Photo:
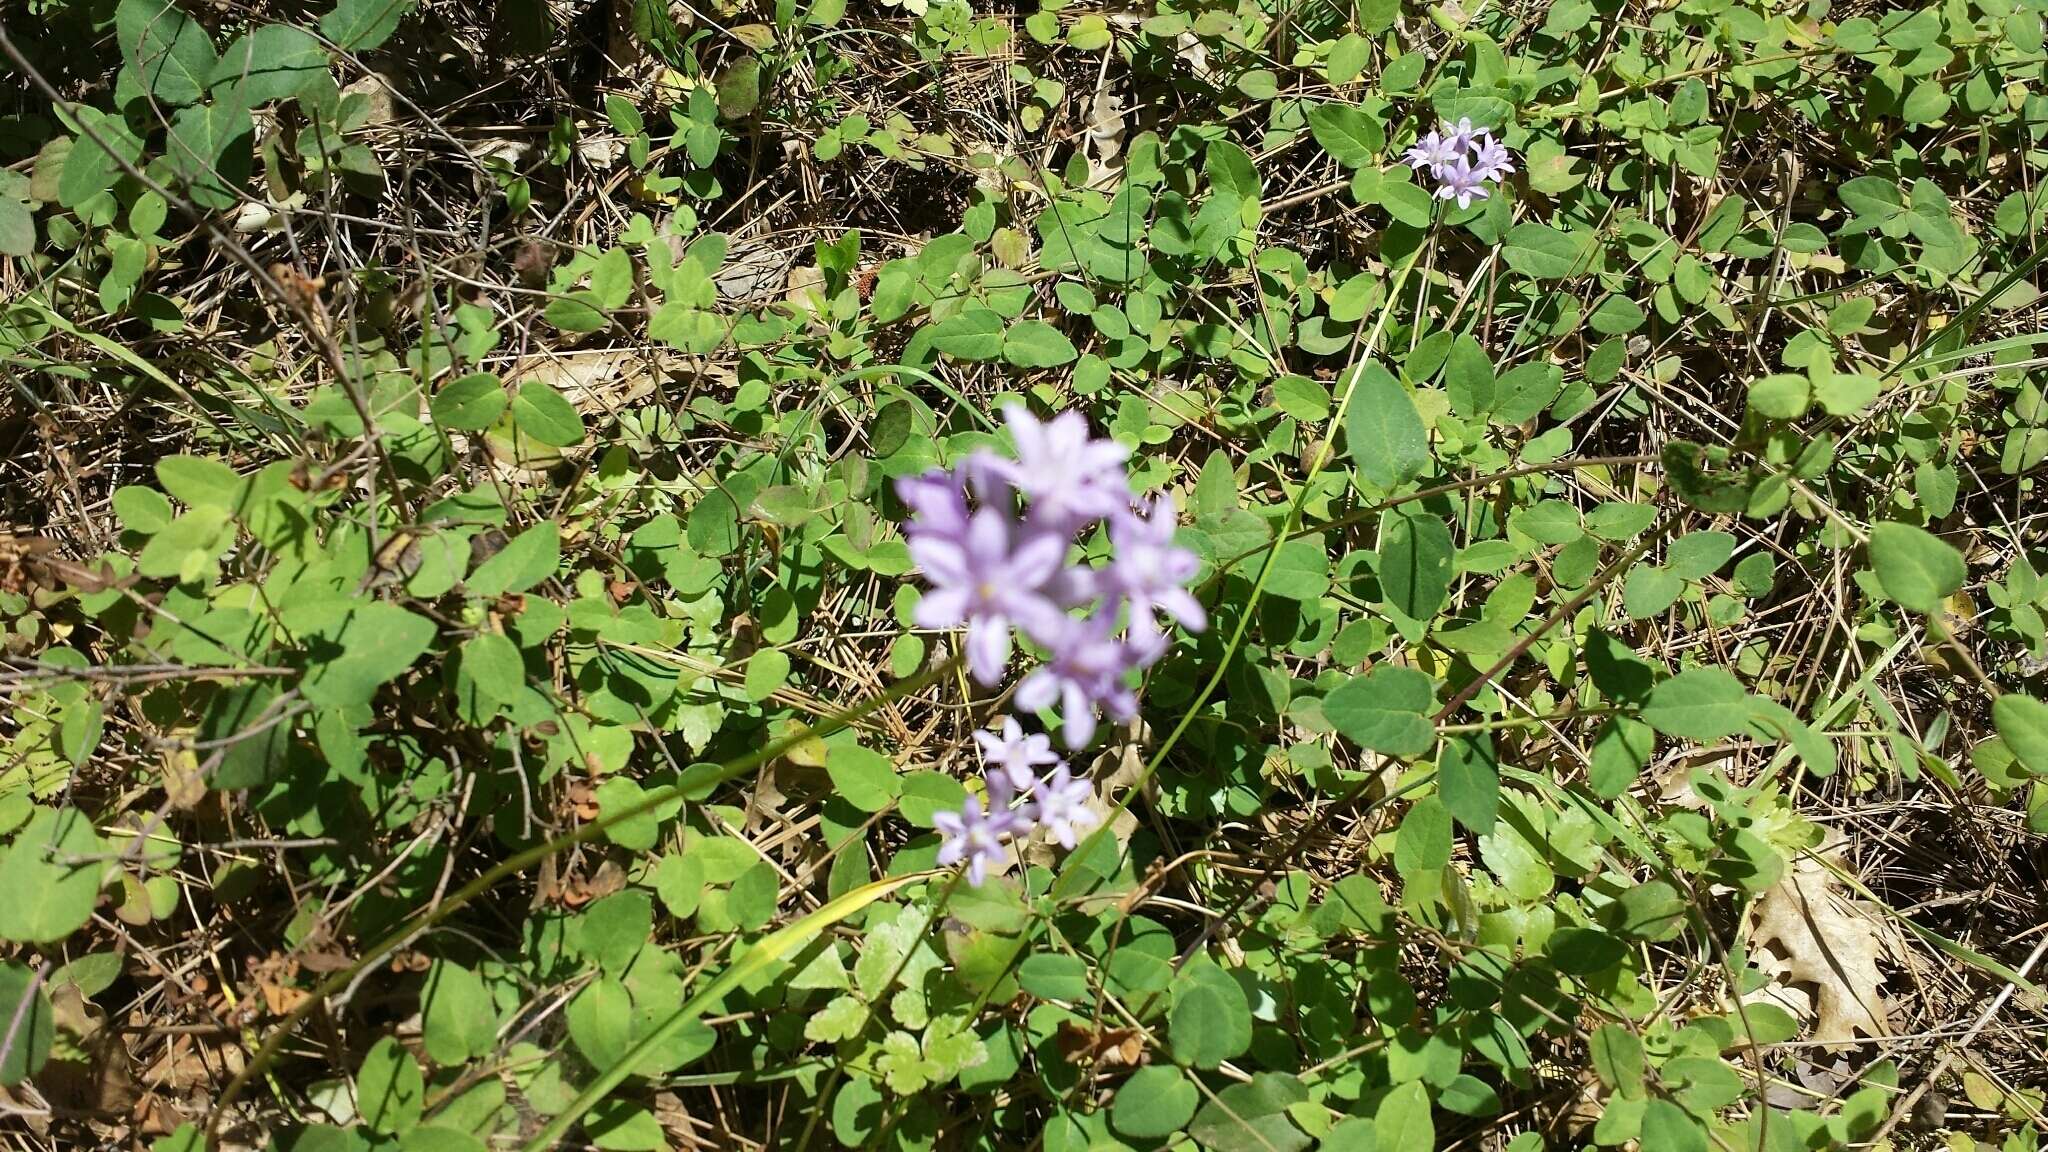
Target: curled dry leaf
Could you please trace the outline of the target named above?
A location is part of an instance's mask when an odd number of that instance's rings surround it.
[[[1759,899],[1750,938],[1763,968],[1776,968],[1774,984],[1756,995],[1814,1021],[1814,1039],[1831,1044],[1851,1043],[1859,1036],[1882,1037],[1890,1034],[1891,1005],[1882,990],[1883,978],[1878,957],[1888,951],[1888,931],[1841,892],[1833,874],[1819,858],[1808,855],[1792,863],[1778,882]]]

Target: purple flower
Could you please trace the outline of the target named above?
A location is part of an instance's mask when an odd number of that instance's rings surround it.
[[[1418,172],[1426,170],[1433,176],[1437,175],[1443,166],[1458,158],[1462,152],[1451,146],[1439,132],[1433,131],[1419,139],[1416,145],[1405,154],[1408,165]]]
[[[1478,179],[1499,182],[1515,171],[1511,155],[1505,145],[1495,140],[1489,131],[1482,130],[1477,134],[1474,155],[1471,165],[1474,174]]]
[[[1032,807],[1038,825],[1066,849],[1073,849],[1080,837],[1100,823],[1100,817],[1086,805],[1094,790],[1085,778],[1074,778],[1066,764],[1062,764],[1037,784]]]
[[[1444,146],[1454,157],[1463,155],[1471,149],[1476,133],[1483,130],[1475,129],[1469,118],[1460,118],[1455,124],[1445,121],[1440,121],[1438,131],[1443,138]]]
[[[934,825],[942,835],[943,841],[937,856],[937,864],[948,867],[966,861],[968,882],[977,887],[985,881],[990,864],[1000,868],[1004,862],[1003,840],[1025,827],[1022,815],[1009,810],[984,812],[980,797],[969,796],[960,812],[937,811],[932,817]]]
[[[907,529],[910,533],[929,532],[957,535],[965,531],[969,514],[966,502],[966,494],[958,478],[951,471],[932,469],[918,475],[901,477],[894,482],[897,495],[912,512],[914,517]]]
[[[966,651],[973,679],[986,686],[998,684],[1010,654],[1012,625],[1020,626],[1039,639],[1060,634],[1066,618],[1044,591],[1062,565],[1070,543],[1066,536],[1021,527],[996,508],[981,508],[956,528],[935,527],[912,534],[908,550],[932,584],[912,614],[919,627],[944,628],[968,624]]]
[[[1447,200],[1455,199],[1460,209],[1467,208],[1473,200],[1484,200],[1489,194],[1483,176],[1476,172],[1466,158],[1462,157],[1452,163],[1445,165],[1437,175],[1441,182],[1435,193],[1437,198]]]
[[[1015,717],[1004,717],[1000,734],[993,730],[976,731],[974,735],[991,785],[999,781],[1014,795],[1028,794],[1038,782],[1038,768],[1059,763],[1059,756],[1052,750],[1049,737],[1041,733],[1026,734]]]
[[[1063,713],[1062,739],[1070,749],[1086,745],[1094,734],[1098,706],[1114,720],[1127,720],[1136,714],[1136,695],[1124,682],[1124,673],[1143,665],[1157,650],[1113,636],[1107,613],[1080,619],[1068,618],[1061,634],[1046,642],[1051,654],[1048,661],[1028,674],[1019,684],[1014,698],[1018,707],[1034,712],[1059,704]]]
[[[1130,500],[1129,482],[1123,464],[1128,452],[1120,443],[1092,438],[1085,418],[1076,412],[1066,412],[1042,423],[1020,406],[1011,406],[1004,414],[1017,448],[1015,461],[994,459],[988,465],[1029,501],[1029,515],[1048,529],[1069,532],[1089,520],[1113,516],[1128,507]]]
[[[1109,565],[1095,573],[1095,582],[1105,595],[1120,595],[1130,607],[1130,625],[1134,635],[1157,634],[1156,610],[1161,610],[1195,633],[1206,627],[1206,611],[1185,586],[1199,569],[1199,559],[1191,552],[1173,544],[1177,514],[1170,498],[1161,494],[1145,509],[1116,518],[1109,529],[1114,552]]]

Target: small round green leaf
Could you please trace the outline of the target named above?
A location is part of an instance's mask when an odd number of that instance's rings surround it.
[[[1180,1129],[1193,1116],[1199,1101],[1198,1090],[1177,1067],[1155,1064],[1141,1069],[1122,1085],[1111,1105],[1110,1122],[1121,1134],[1138,1139],[1152,1139],[1166,1136]]]
[[[1200,1068],[1212,1068],[1247,1051],[1252,1039],[1252,1017],[1244,991],[1228,973],[1205,958],[1184,968],[1169,1018],[1169,1038],[1174,1057],[1178,1062]]]
[[[508,406],[509,399],[498,377],[491,373],[475,373],[450,382],[433,397],[430,408],[434,421],[445,429],[464,431],[480,431],[491,426]]]
[[[1884,522],[1873,526],[1870,535],[1868,553],[1880,587],[1888,598],[1911,611],[1930,614],[1940,611],[1944,599],[1962,587],[1968,575],[1963,555],[1927,530],[1896,522]]]

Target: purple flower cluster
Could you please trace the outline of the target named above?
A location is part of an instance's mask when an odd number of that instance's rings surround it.
[[[1100,713],[1118,721],[1134,718],[1138,701],[1128,679],[1163,656],[1168,644],[1159,613],[1195,632],[1206,627],[1206,613],[1186,587],[1199,566],[1195,555],[1173,544],[1176,516],[1172,502],[1163,496],[1139,506],[1131,491],[1123,446],[1091,436],[1084,417],[1072,411],[1042,422],[1015,406],[1004,413],[1017,449],[1014,458],[977,450],[952,471],[937,470],[897,481],[896,490],[913,514],[905,528],[911,554],[931,585],[913,613],[916,624],[929,628],[966,627],[965,653],[971,678],[987,688],[1001,683],[1018,631],[1045,651],[1045,659],[1018,683],[1014,702],[1024,712],[1060,708],[1062,741],[1071,749],[1091,741]],[[1003,842],[1038,828],[1069,849],[1098,819],[1086,806],[1091,785],[1071,772],[1044,734],[1026,734],[1015,717],[1005,717],[999,730],[978,732],[989,804],[970,797],[962,811],[937,814],[941,865],[967,864],[970,882],[980,884],[990,866],[1001,866]],[[1098,524],[1106,524],[1112,558],[1098,567],[1069,562],[1077,536]]]
[[[983,758],[989,803],[985,808],[979,796],[970,796],[960,812],[937,812],[932,818],[943,839],[937,860],[943,867],[966,863],[969,883],[979,886],[992,868],[1003,867],[1005,841],[1028,835],[1035,828],[1043,828],[1050,838],[1070,850],[1100,819],[1087,805],[1092,789],[1087,779],[1076,777],[1066,763],[1051,750],[1049,738],[1041,734],[1026,735],[1014,717],[1004,717],[1002,729],[974,733]],[[1051,770],[1040,776],[1035,768],[1050,764]]]
[[[1488,198],[1488,182],[1497,183],[1515,171],[1511,155],[1505,145],[1495,140],[1490,130],[1473,127],[1469,119],[1462,118],[1455,123],[1440,122],[1439,127],[1421,138],[1406,154],[1407,163],[1417,172],[1426,171],[1440,184],[1435,191],[1437,199],[1456,200],[1460,209],[1468,207],[1473,200]]]

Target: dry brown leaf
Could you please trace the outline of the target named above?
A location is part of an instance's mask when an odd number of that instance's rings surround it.
[[[1065,1060],[1076,1065],[1099,1064],[1105,1068],[1136,1067],[1148,1062],[1143,1032],[1136,1028],[1109,1027],[1099,1029],[1077,1020],[1061,1021],[1056,1038],[1057,1046]]]
[[[1858,1035],[1876,1038],[1890,1035],[1891,1006],[1880,988],[1885,980],[1877,961],[1887,949],[1884,929],[1840,892],[1832,871],[1810,854],[1793,862],[1758,902],[1751,944],[1777,961],[1776,986],[1761,994],[1791,1011],[1804,1007],[1809,995],[1815,1039],[1826,1043],[1851,1043]]]

